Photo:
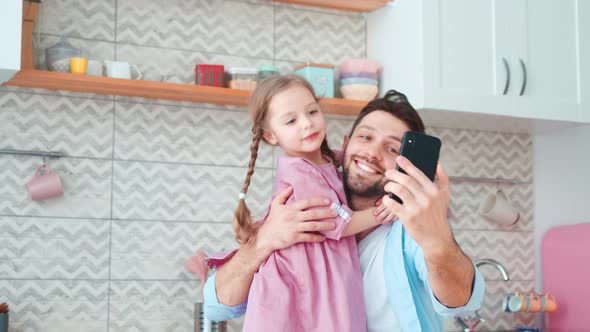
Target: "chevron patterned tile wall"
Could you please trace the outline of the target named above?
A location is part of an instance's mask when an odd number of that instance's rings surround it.
[[[452,182],[451,189],[453,196],[451,204],[453,227],[457,229],[476,229],[515,231],[533,231],[533,222],[532,145],[531,136],[524,134],[479,132],[468,130],[459,130],[440,128],[429,128],[430,133],[441,138],[443,142],[440,161],[451,176],[458,176],[511,179],[528,183],[515,185],[474,182]],[[513,226],[499,226],[484,218],[478,212],[481,202],[486,195],[497,191],[502,190],[511,202],[520,212],[519,222]]]
[[[216,222],[230,222],[233,218],[233,210],[237,203],[237,198],[246,174],[246,168],[183,165],[179,164],[172,164],[128,162],[115,162],[114,171],[113,196],[113,217],[119,219],[164,220]],[[273,177],[272,170],[259,169],[255,172],[252,178],[252,184],[248,192],[248,203],[254,214],[261,214],[267,208],[270,201]]]
[[[108,279],[109,261],[109,220],[103,220],[61,219],[57,218],[31,218],[11,216],[0,216],[0,250],[3,263],[0,267],[0,278],[31,279]]]
[[[533,231],[533,189],[532,184],[520,185],[510,185],[478,184],[463,182],[454,182],[451,186],[452,199],[451,203],[452,217],[452,226],[457,229],[476,229],[514,231]],[[514,226],[500,226],[485,218],[479,214],[480,205],[483,199],[486,195],[495,193],[500,188],[506,195],[512,204],[518,209],[520,214],[519,220]]]
[[[16,331],[193,331],[193,305],[202,297],[198,280],[184,269],[184,261],[197,250],[212,252],[236,246],[231,221],[249,158],[250,126],[245,108],[34,89],[0,87],[0,148],[62,151],[71,157],[48,162],[61,175],[65,190],[64,197],[42,202],[30,202],[24,186],[42,159],[34,157],[0,156],[0,239],[0,299],[11,303],[11,327]],[[44,49],[63,37],[91,59],[116,59],[136,64],[147,79],[193,83],[195,63],[222,63],[228,67],[274,64],[285,74],[295,65],[307,61],[337,64],[348,58],[366,56],[365,18],[360,14],[275,3],[267,0],[162,1],[148,0],[46,0],[42,5],[35,35],[36,66],[44,69]],[[501,282],[497,271],[485,265],[481,271],[489,281],[482,314],[488,319],[482,329],[510,328],[517,322],[532,323],[531,317],[506,315],[499,309],[503,294],[515,290],[530,291],[534,285],[532,247],[534,226],[532,185],[502,185],[468,182],[452,182],[451,223],[459,243],[473,259],[492,257],[505,264],[513,280]],[[443,140],[442,162],[451,176],[502,177],[532,182],[532,144],[529,135],[428,128]],[[258,216],[268,207],[273,180],[275,156],[281,151],[262,145],[247,202]],[[502,189],[521,212],[521,219],[515,226],[501,227],[479,216],[476,209],[485,194]],[[333,149],[340,149],[354,117],[328,115],[328,139]],[[240,331],[240,319],[229,322],[229,331]],[[452,321],[447,321],[447,331],[459,330]]]
[[[201,297],[201,291],[197,281],[193,280],[185,281],[175,280],[177,281],[111,281],[110,291],[111,295],[109,330],[125,332],[130,331],[151,331],[155,332],[166,331],[193,331],[194,318],[194,302],[198,302]]]
[[[0,214],[20,216],[40,216],[90,218],[110,218],[111,205],[111,194],[112,162],[101,160],[66,158],[59,160],[49,160],[48,165],[60,175],[64,190],[64,196],[50,200],[37,202],[30,200],[25,184],[32,178],[35,170],[42,162],[41,158],[2,156],[0,160],[0,183],[4,184],[0,188]]]
[[[534,280],[534,252],[533,248],[534,234],[530,232],[479,231],[463,230],[456,230],[454,233],[457,241],[461,246],[465,253],[473,259],[493,258],[502,263],[506,268],[512,280]],[[487,280],[502,280],[500,272],[496,269],[488,265],[480,266],[480,271],[484,274]]]
[[[513,178],[517,180],[532,181],[532,144],[531,137],[526,134],[500,133],[491,136],[489,132],[465,130],[457,131],[453,130],[432,128],[429,132],[441,138],[444,143],[441,154],[441,160],[453,175],[457,176]]]
[[[209,52],[271,59],[273,55],[273,7],[268,5],[254,5],[236,1],[218,1],[198,0],[188,1],[176,0],[163,2],[148,0],[124,0],[118,2],[117,23],[117,42],[148,46]]]
[[[115,26],[116,0],[101,0],[95,1],[73,0],[46,0],[41,3],[40,13],[41,14],[37,21],[36,28],[40,33],[62,36],[77,37],[85,39],[109,41],[115,41]]]
[[[130,160],[146,160],[236,166],[247,167],[250,157],[251,125],[248,113],[214,110],[191,107],[175,107],[168,105],[129,103],[118,102],[117,106],[115,158]],[[262,144],[259,151],[257,162],[257,166],[268,168],[273,168],[272,150],[268,145]]]
[[[45,96],[27,93],[0,91],[0,140],[3,148],[52,151],[59,150],[70,156],[100,158],[108,158],[112,156],[113,115],[114,105],[113,101],[82,98],[65,98],[57,96]]]
[[[146,222],[117,220],[113,222],[111,258],[111,278],[125,280],[180,280],[195,279],[194,275],[185,270],[184,265],[187,258],[195,254],[197,250],[202,250],[209,254],[237,247],[234,237],[233,229],[228,222],[221,225],[210,223],[166,222]]]
[[[53,332],[68,331],[106,331],[108,308],[108,283],[105,279],[101,281],[79,280],[0,280],[0,295],[4,301],[10,304],[10,331],[49,331]]]
[[[302,12],[289,8],[277,7],[275,14],[275,35],[276,51],[275,58],[282,60],[306,62],[311,59],[315,62],[329,63],[338,65],[344,60],[351,58],[357,58],[366,56],[365,19],[361,16],[340,16],[306,11]]]
[[[353,123],[356,118],[348,116],[343,116],[327,115],[327,124],[328,142],[331,148],[337,150],[342,150],[344,140],[344,136],[348,135]]]

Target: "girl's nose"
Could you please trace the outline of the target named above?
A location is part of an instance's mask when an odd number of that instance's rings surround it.
[[[311,127],[312,123],[313,123],[309,117],[306,116],[305,115],[301,121],[301,123],[304,129],[305,128]]]

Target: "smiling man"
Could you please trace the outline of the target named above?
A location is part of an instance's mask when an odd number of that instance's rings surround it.
[[[422,120],[403,94],[391,90],[382,98],[373,100],[361,111],[345,141],[343,159],[343,176],[351,207],[356,211],[376,206],[379,200],[393,208],[399,218],[393,224],[383,225],[367,231],[357,236],[368,325],[368,331],[381,332],[404,331],[443,331],[443,317],[457,314],[463,311],[478,309],[482,301],[485,287],[483,279],[473,264],[456,243],[449,225],[447,215],[450,198],[448,177],[440,164],[437,169],[437,180],[434,184],[419,170],[406,159],[399,156],[401,138],[407,130],[425,132]],[[297,202],[289,206],[283,205],[290,193],[287,189],[273,201],[268,217],[254,238],[237,250],[228,262],[226,256],[210,260],[213,265],[223,265],[208,280],[205,286],[205,315],[212,320],[226,320],[242,315],[246,310],[248,292],[253,275],[272,252],[299,242],[325,241],[323,237],[314,231],[332,229],[332,224],[320,220],[333,216],[334,210],[316,208],[327,204],[322,198]],[[387,196],[388,191],[403,199],[404,205],[399,204]],[[397,163],[407,174],[395,170]]]

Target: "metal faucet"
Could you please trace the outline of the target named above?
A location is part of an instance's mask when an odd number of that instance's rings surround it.
[[[481,259],[476,261],[475,263],[476,267],[477,267],[488,264],[494,266],[499,270],[502,275],[504,281],[506,281],[510,280],[510,279],[505,267],[500,263],[498,261],[491,259],[487,258],[485,259]]]
[[[455,316],[455,320],[457,324],[462,328],[464,332],[469,332],[474,331],[475,328],[480,322],[485,321],[480,315],[478,309],[474,312]],[[502,275],[504,281],[508,281],[510,279],[505,267],[497,261],[493,259],[485,258],[487,259],[480,259],[475,262],[476,267],[488,264],[495,267],[499,270]]]

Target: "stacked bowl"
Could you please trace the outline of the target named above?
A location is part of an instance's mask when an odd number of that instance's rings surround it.
[[[369,101],[375,98],[378,93],[378,85],[379,81],[378,76],[380,66],[378,62],[374,60],[364,59],[353,59],[343,62],[339,67],[340,87],[340,91],[343,97],[346,99]]]

